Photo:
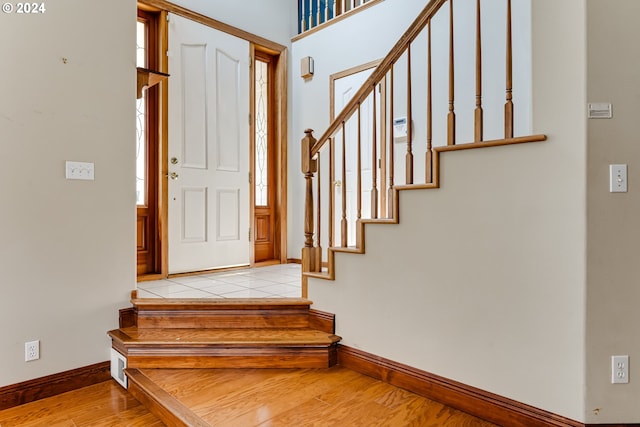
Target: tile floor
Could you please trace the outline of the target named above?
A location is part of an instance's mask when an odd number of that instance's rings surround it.
[[[297,264],[281,264],[271,266],[229,271],[204,275],[183,276],[162,280],[143,282],[139,282],[137,286],[139,298],[264,298],[301,297],[301,266]]]

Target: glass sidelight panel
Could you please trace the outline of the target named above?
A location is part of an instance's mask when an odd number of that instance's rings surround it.
[[[146,125],[146,91],[142,91],[143,96],[136,101],[136,195],[137,205],[147,205],[146,194],[146,150],[147,140]],[[147,68],[147,59],[146,44],[147,38],[147,26],[145,22],[137,21],[137,41],[136,54],[138,67]]]
[[[255,206],[268,206],[268,201],[269,187],[268,182],[269,178],[268,163],[268,106],[270,101],[268,97],[268,63],[256,59],[255,64],[255,149]]]

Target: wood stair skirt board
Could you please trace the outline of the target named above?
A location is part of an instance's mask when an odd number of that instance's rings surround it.
[[[497,395],[411,367],[356,349],[342,345],[338,345],[338,365],[372,377],[467,413],[499,425],[507,427],[588,427],[597,425],[588,425]],[[640,426],[635,424],[599,424],[598,427],[609,427]]]
[[[106,361],[88,366],[51,375],[3,387],[0,387],[0,410],[6,409],[60,394],[106,381],[110,379],[110,362]]]
[[[336,344],[341,339],[334,334],[334,315],[310,309],[311,301],[304,299],[132,299],[136,316],[130,316],[128,311],[124,320],[121,313],[120,323],[130,325],[109,332],[113,348],[126,357],[128,368],[325,368],[335,365],[337,359]],[[133,318],[137,324],[131,325]]]

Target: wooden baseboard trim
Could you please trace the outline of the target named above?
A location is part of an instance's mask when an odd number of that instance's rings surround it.
[[[301,259],[297,258],[288,258],[287,261],[288,264],[301,264]]]
[[[137,326],[137,307],[130,307],[119,310],[119,328],[124,328]]]
[[[338,364],[344,367],[375,378],[454,408],[499,425],[514,427],[586,427],[585,424],[500,396],[402,364],[343,345],[338,345]]]
[[[99,383],[110,379],[110,362],[108,361],[43,377],[0,388],[0,410],[2,410],[21,405]]]
[[[327,333],[331,334],[335,334],[335,315],[331,313],[324,312],[310,308],[309,313],[309,327]]]

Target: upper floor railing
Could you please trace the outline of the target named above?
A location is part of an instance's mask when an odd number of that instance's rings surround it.
[[[342,15],[355,10],[368,3],[371,3],[375,0],[298,0],[298,32],[302,33],[334,19]]]

